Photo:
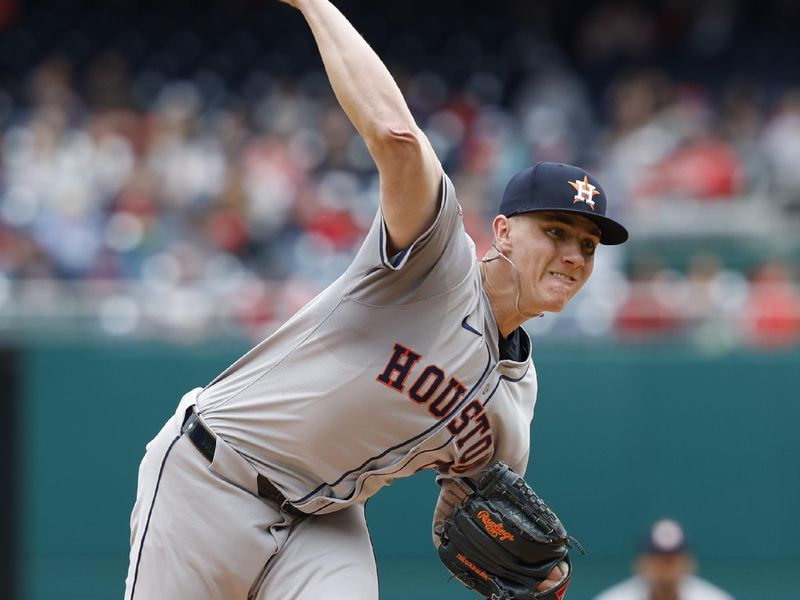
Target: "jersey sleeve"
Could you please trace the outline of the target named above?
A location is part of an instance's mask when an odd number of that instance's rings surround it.
[[[457,200],[452,182],[447,175],[443,175],[438,210],[432,225],[406,248],[391,256],[388,251],[387,227],[380,209],[376,216],[364,242],[346,273],[348,293],[366,302],[378,304],[392,304],[423,299],[449,291],[467,277],[474,262],[474,245],[464,230],[461,208]]]

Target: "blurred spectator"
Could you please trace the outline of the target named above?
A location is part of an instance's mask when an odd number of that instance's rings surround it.
[[[622,0],[603,0],[595,5],[584,20],[579,41],[579,51],[583,60],[592,64],[607,64],[623,58],[641,59],[651,53],[656,41],[654,18],[644,7],[636,3]]]
[[[793,283],[791,271],[785,263],[773,261],[759,267],[752,279],[749,296],[745,304],[743,312],[745,319],[743,324],[747,341],[754,346],[764,348],[776,348],[790,346],[800,341],[800,294]]]
[[[763,143],[764,151],[770,163],[775,192],[781,197],[800,205],[800,140],[800,87],[794,87],[786,92],[779,103],[778,109],[769,122],[763,136]]]
[[[630,276],[631,284],[628,295],[619,307],[615,321],[616,331],[625,339],[645,339],[654,335],[662,335],[676,333],[682,325],[681,308],[681,299],[676,297],[679,287],[674,280],[674,275],[661,268],[657,262],[641,261],[635,265]]]
[[[135,327],[113,327],[115,336],[171,330],[148,325],[155,292],[176,296],[216,297],[220,289],[241,293],[246,305],[198,312],[189,325],[214,336],[213,326],[247,335],[276,325],[295,300],[282,289],[292,287],[301,298],[326,286],[355,252],[377,206],[379,183],[366,148],[334,102],[316,53],[304,52],[288,21],[208,7],[190,15],[169,1],[153,18],[137,14],[135,2],[90,15],[46,1],[29,10],[16,1],[0,4],[0,224],[0,310],[0,326],[69,316],[60,305],[28,304],[23,293],[31,280],[59,291],[40,298],[72,298],[88,312],[121,295],[139,311]],[[796,77],[778,78],[757,62],[778,46],[787,57],[800,41],[767,35],[733,40],[743,15],[739,4],[726,2],[639,4],[625,0],[598,0],[581,9],[553,2],[514,8],[518,29],[511,37],[477,6],[460,12],[458,31],[449,31],[434,17],[412,29],[417,14],[410,3],[394,4],[392,19],[410,19],[407,35],[396,37],[377,21],[369,42],[393,48],[399,80],[421,124],[459,189],[466,223],[482,252],[487,226],[508,175],[539,159],[590,165],[613,198],[616,216],[633,223],[632,241],[644,243],[659,235],[666,251],[679,250],[691,234],[722,233],[734,254],[756,249],[800,257],[800,90]],[[639,257],[622,254],[606,263],[617,294],[604,296],[602,331],[615,324],[622,336],[656,339],[681,335],[706,343],[737,332],[763,348],[797,343],[792,306],[798,290],[797,273],[785,273],[777,296],[767,293],[759,276],[748,282],[732,270],[689,267],[687,274],[639,265]],[[547,335],[582,335],[601,328],[577,310],[548,320]],[[721,63],[735,49],[744,59],[734,79]],[[746,295],[759,316],[749,319],[741,309]],[[475,74],[464,75],[465,56],[481,66]],[[185,269],[186,248],[191,248],[192,269]],[[747,229],[755,214],[761,215],[758,228]],[[600,269],[610,254],[598,255]]]
[[[763,100],[763,93],[754,81],[747,79],[735,79],[726,86],[719,109],[719,134],[730,143],[733,150],[741,163],[744,192],[761,189],[771,179],[767,166],[767,158],[759,147],[761,134],[763,129],[765,117],[762,106]]]
[[[0,30],[8,28],[17,18],[18,10],[18,4],[17,0],[0,0]]]
[[[729,199],[740,191],[742,186],[742,168],[733,150],[721,140],[709,137],[694,140],[682,146],[650,169],[645,177],[639,182],[634,191],[637,198],[684,198],[709,200],[716,199]]]
[[[741,191],[743,174],[739,159],[732,147],[712,131],[713,108],[707,91],[697,86],[683,86],[677,90],[673,99],[663,116],[670,129],[678,135],[680,144],[667,156],[653,166],[638,184],[634,192],[637,197],[714,199],[729,198]]]
[[[657,69],[647,69],[628,75],[619,77],[612,83],[608,95],[609,118],[605,134],[602,139],[600,151],[602,171],[610,180],[613,192],[622,199],[630,201],[649,169],[670,155],[680,142],[680,131],[665,119],[673,89],[672,83],[665,73]]]
[[[691,329],[691,337],[695,343],[710,352],[725,350],[739,342],[740,333],[737,328],[732,326],[744,313],[743,307],[748,291],[747,280],[740,274],[724,268],[719,256],[711,253],[701,253],[691,258],[688,265],[686,281],[687,291],[681,307]]]
[[[653,524],[648,535],[634,564],[635,575],[598,595],[594,600],[733,600],[730,595],[708,582],[693,574],[696,569],[696,563],[687,544],[682,526],[674,520],[664,519]]]

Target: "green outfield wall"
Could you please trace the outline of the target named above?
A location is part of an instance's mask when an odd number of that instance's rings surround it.
[[[532,448],[527,477],[589,551],[587,558],[578,558],[570,600],[587,598],[626,575],[638,540],[652,519],[670,515],[685,523],[703,574],[742,599],[796,599],[800,594],[800,351],[763,354],[743,352],[707,357],[689,348],[640,346],[534,346],[540,391],[532,432]],[[14,570],[18,600],[103,600],[122,597],[129,541],[129,515],[134,499],[138,464],[147,443],[173,411],[183,391],[209,381],[246,347],[237,345],[182,346],[28,342],[16,350],[17,405],[13,411],[16,467],[9,487],[16,505]],[[449,579],[436,558],[430,539],[430,520],[437,491],[431,474],[423,473],[385,489],[369,502],[368,509],[384,600],[478,598]]]

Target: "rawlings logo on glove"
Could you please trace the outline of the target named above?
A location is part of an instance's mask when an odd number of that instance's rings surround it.
[[[571,564],[568,550],[574,545],[583,553],[583,548],[566,531],[561,522],[521,477],[500,462],[483,472],[478,481],[477,488],[445,521],[438,552],[441,560],[451,573],[468,587],[493,600],[562,600],[571,579]],[[550,588],[542,583],[551,581],[551,572],[563,574]]]
[[[487,511],[484,510],[479,512],[477,516],[483,524],[485,529],[491,536],[500,540],[507,540],[514,541],[515,537],[505,529],[502,523],[493,521],[492,520]]]

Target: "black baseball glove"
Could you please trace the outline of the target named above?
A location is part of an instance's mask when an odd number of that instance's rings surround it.
[[[493,600],[562,600],[570,581],[572,570],[568,552],[573,545],[583,553],[583,549],[577,541],[568,534],[558,518],[526,483],[523,478],[512,471],[503,462],[498,462],[481,474],[477,483],[477,489],[445,520],[438,552],[441,560],[451,573],[468,587]],[[566,576],[553,587],[544,592],[536,593],[536,588],[561,561],[566,562]]]

